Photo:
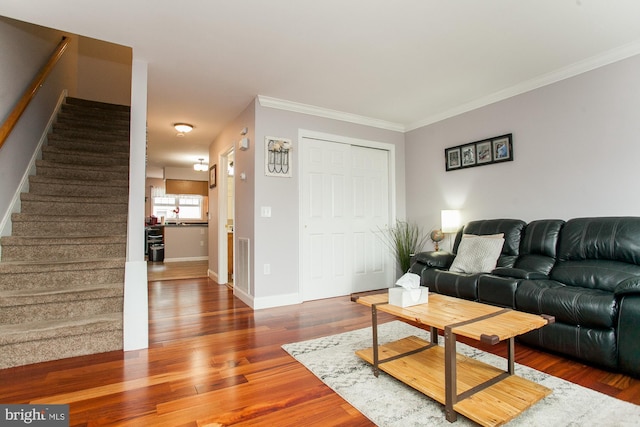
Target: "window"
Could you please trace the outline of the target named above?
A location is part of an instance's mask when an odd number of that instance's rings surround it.
[[[159,218],[164,217],[165,219],[196,220],[200,221],[204,220],[203,207],[203,197],[195,195],[166,195],[159,197],[153,197],[153,215]]]

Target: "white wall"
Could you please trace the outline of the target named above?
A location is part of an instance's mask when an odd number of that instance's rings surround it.
[[[235,146],[236,150],[234,155],[235,177],[235,184],[234,189],[236,202],[234,232],[234,238],[236,242],[239,237],[251,239],[251,259],[253,259],[254,221],[253,215],[254,209],[255,180],[254,173],[255,149],[255,101],[252,101],[241,114],[228,124],[211,145],[209,149],[209,166],[217,164],[217,186],[209,191],[209,269],[212,273],[211,278],[217,281],[219,257],[218,220],[221,203],[226,210],[227,199],[219,200],[222,172],[220,164],[220,156],[231,148]],[[241,139],[240,131],[245,127],[249,130],[246,135],[250,140],[250,148],[245,151],[238,150],[237,142]],[[246,180],[240,180],[240,173],[246,173]],[[220,238],[227,240],[226,232]],[[249,278],[253,283],[253,277]]]
[[[640,198],[637,190],[640,129],[640,56],[636,56],[456,117],[409,132],[406,137],[407,215],[428,228],[439,227],[440,209],[462,208],[463,222],[476,219],[512,217],[527,221],[546,218],[568,219],[572,217],[610,215],[638,215],[640,211]],[[445,172],[444,148],[513,132],[514,161],[504,163]]]
[[[27,108],[19,122],[8,137],[0,151],[0,222],[9,212],[11,201],[18,190],[23,176],[42,136],[46,131],[47,124],[62,92],[66,89],[71,97],[76,93],[77,41],[74,37],[65,53]],[[61,32],[48,29],[0,17],[0,123],[4,122],[41,67],[45,64],[62,38]]]
[[[251,213],[255,218],[254,257],[255,307],[266,307],[287,302],[292,303],[299,297],[299,191],[300,179],[298,159],[298,138],[300,129],[305,130],[396,145],[396,210],[398,217],[405,217],[405,194],[404,171],[405,154],[403,133],[304,114],[264,107],[256,103],[255,158],[255,200],[254,209]],[[264,176],[264,140],[266,136],[289,138],[293,141],[292,169],[293,176],[289,178]],[[268,218],[261,217],[259,209],[263,206],[271,207],[272,216]],[[263,272],[263,264],[270,264],[271,273],[267,276]],[[241,205],[236,207],[236,212],[242,209]]]
[[[131,105],[131,86],[132,52],[130,48],[90,38],[80,37],[78,43],[79,60],[78,65],[78,97],[86,99],[122,105]]]
[[[299,285],[299,225],[299,206],[298,193],[299,179],[297,159],[298,137],[300,129],[365,140],[393,144],[396,148],[396,211],[399,218],[405,216],[404,148],[404,134],[397,132],[330,119],[264,107],[256,99],[223,131],[210,147],[210,163],[218,163],[220,155],[235,145],[235,220],[234,229],[236,242],[239,237],[249,238],[251,242],[251,267],[250,278],[254,291],[244,301],[256,308],[261,308],[295,302],[298,297]],[[264,173],[264,136],[277,136],[291,139],[293,143],[293,178],[267,177]],[[218,256],[218,203],[224,203],[218,199],[219,186],[210,191],[209,254],[209,268],[217,274]],[[251,146],[245,151],[237,150],[237,142],[241,139],[240,130],[247,126]],[[260,215],[260,206],[271,206],[272,217],[263,219]],[[263,275],[263,266],[267,262],[271,267],[271,274]],[[246,173],[246,180],[240,180],[240,174]]]

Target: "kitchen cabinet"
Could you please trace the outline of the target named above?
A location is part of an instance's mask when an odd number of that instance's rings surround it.
[[[208,196],[208,185],[207,181],[195,181],[185,180],[165,179],[165,193],[177,195],[182,194],[193,194],[197,195]]]

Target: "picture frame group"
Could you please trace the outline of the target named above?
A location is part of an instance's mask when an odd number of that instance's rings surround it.
[[[446,171],[461,169],[491,164],[508,161],[513,161],[513,138],[512,133],[461,145],[445,149],[445,157]]]

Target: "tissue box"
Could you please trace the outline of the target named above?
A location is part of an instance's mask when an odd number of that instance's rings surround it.
[[[388,289],[389,295],[389,304],[397,306],[404,307],[427,303],[428,301],[428,287],[420,287],[416,289],[406,289],[402,287],[393,287]]]

